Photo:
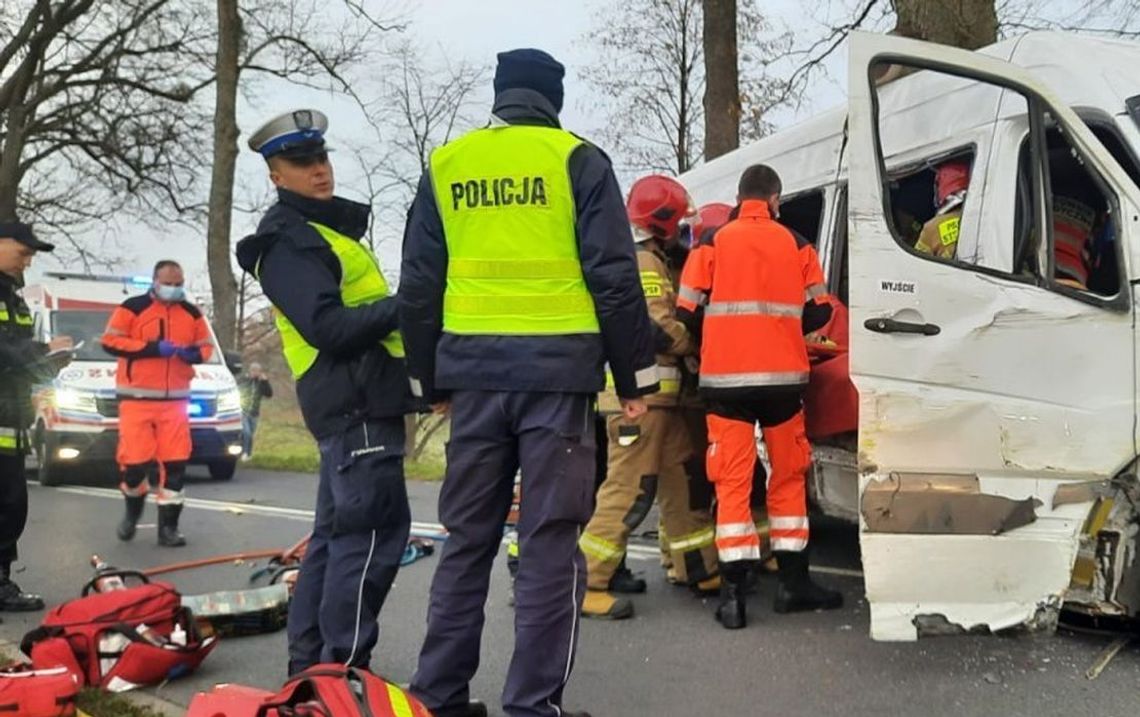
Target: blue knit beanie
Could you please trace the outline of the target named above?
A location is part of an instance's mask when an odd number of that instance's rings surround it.
[[[537,49],[517,49],[497,54],[498,61],[493,84],[496,94],[506,89],[515,88],[524,88],[536,91],[543,95],[553,104],[556,111],[560,112],[563,104],[563,86],[562,81],[565,74],[564,66],[547,53]]]

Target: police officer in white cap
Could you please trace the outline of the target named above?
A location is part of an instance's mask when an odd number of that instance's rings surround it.
[[[371,207],[335,196],[334,174],[323,135],[329,124],[325,115],[315,110],[298,110],[275,117],[251,135],[248,146],[265,158],[279,200],[261,220],[257,232],[237,244],[239,265],[256,277],[273,306],[287,362],[297,383],[297,392],[305,423],[318,441],[321,462],[315,521],[289,614],[288,631],[290,675],[323,661],[365,667],[378,637],[377,616],[397,572],[410,530],[410,515],[403,473],[404,415],[412,406],[394,300],[374,254],[360,241],[368,226]]]

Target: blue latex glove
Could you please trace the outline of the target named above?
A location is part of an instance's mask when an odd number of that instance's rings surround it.
[[[158,351],[160,356],[164,358],[168,358],[174,355],[179,349],[177,345],[170,341],[164,340],[158,341]]]
[[[187,347],[181,347],[177,349],[176,353],[179,358],[186,363],[191,364],[201,363],[202,357],[200,349],[196,346],[189,346]]]

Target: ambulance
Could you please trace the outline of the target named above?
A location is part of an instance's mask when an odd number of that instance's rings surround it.
[[[30,435],[38,465],[41,485],[56,485],[72,477],[90,479],[95,475],[117,484],[116,449],[118,438],[118,406],[115,390],[116,358],[103,351],[100,340],[113,310],[126,298],[147,292],[152,282],[149,277],[96,276],[66,273],[46,273],[42,283],[26,287],[22,292],[33,314],[36,339],[44,342],[61,335],[71,336],[79,347],[74,360],[49,384],[38,386],[34,394],[36,419]],[[214,349],[209,360],[195,367],[188,407],[193,445],[190,463],[204,465],[213,479],[231,480],[241,453],[241,401],[234,377],[227,365],[210,328]]]
[[[785,181],[780,219],[816,244],[842,316],[812,348],[813,372],[806,410],[816,458],[810,485],[817,508],[857,522],[873,639],[914,641],[919,635],[1054,629],[1062,608],[1096,620],[1140,615],[1140,481],[1136,476],[1140,447],[1140,343],[1136,287],[1140,278],[1140,44],[1055,33],[1031,33],[973,52],[891,36],[851,34],[847,105],[699,166],[681,177],[697,202],[734,202],[739,174],[752,163],[773,166]],[[919,233],[939,212],[934,189],[941,165],[967,162],[970,178],[954,231],[941,233],[949,251],[940,256],[915,248]]]

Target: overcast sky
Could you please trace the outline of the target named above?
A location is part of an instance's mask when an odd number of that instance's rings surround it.
[[[582,41],[604,0],[577,2],[521,0],[427,0],[407,3],[408,35],[439,55],[493,68],[497,51],[519,47],[536,47],[546,50],[567,66],[565,107],[561,118],[565,127],[590,137],[604,121],[591,106],[591,88],[580,79],[579,70],[594,58],[594,49]],[[298,88],[284,83],[260,84],[251,102],[239,97],[240,157],[238,166],[239,204],[269,195],[270,186],[263,161],[246,147],[247,136],[269,117],[297,107],[315,106],[330,115],[328,138],[331,146],[343,148],[332,156],[338,175],[338,194],[361,199],[358,177],[343,146],[372,138],[357,107],[344,97]],[[157,259],[174,258],[184,263],[191,289],[203,298],[210,293],[206,272],[204,228],[175,227],[158,232],[134,222],[124,222],[116,229],[120,255],[124,255],[122,274],[146,274]],[[773,119],[782,127],[842,101],[843,52],[838,53],[830,64],[831,78],[819,78],[809,100],[796,110],[782,110]],[[800,32],[818,33],[826,14],[842,15],[847,0],[823,0],[816,9],[817,19],[806,23],[802,4],[791,0],[773,0],[764,4],[765,11],[776,23],[795,24]],[[398,265],[400,227],[383,227],[387,240],[380,246],[380,257],[388,274]],[[257,216],[237,213],[234,220],[234,242],[255,228]],[[489,110],[492,94],[489,80],[479,99]],[[53,270],[50,259],[39,263],[38,270]]]

